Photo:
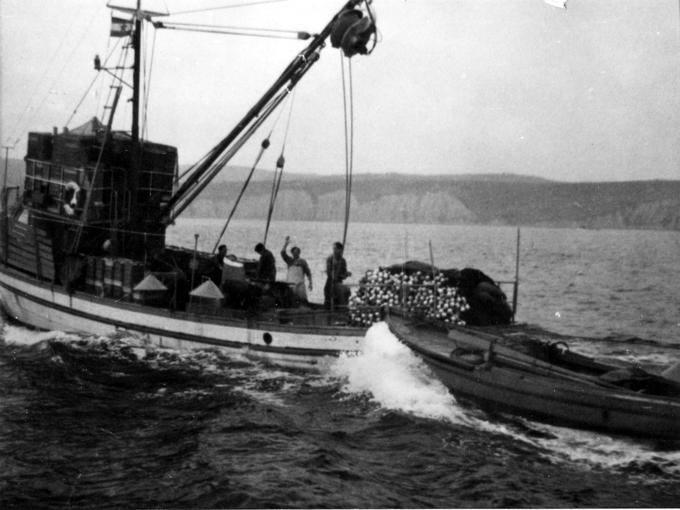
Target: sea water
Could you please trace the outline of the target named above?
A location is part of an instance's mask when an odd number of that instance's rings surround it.
[[[285,370],[213,351],[186,353],[144,346],[135,338],[120,335],[108,338],[31,330],[5,323],[0,344],[0,508],[427,507],[539,507],[676,506],[680,498],[680,444],[613,436],[545,425],[509,416],[489,416],[473,407],[461,406],[423,363],[378,323],[368,331],[363,354],[338,358],[320,373]],[[673,232],[548,229],[521,229],[518,320],[569,336],[572,349],[605,359],[633,359],[656,371],[680,359],[680,255],[680,234]],[[496,280],[514,280],[516,229],[504,227],[360,224],[351,226],[345,255],[355,283],[367,269],[408,260],[430,261],[430,241],[435,264],[441,267],[477,267]],[[324,260],[342,230],[339,224],[273,223],[267,244],[276,255],[287,234],[301,249],[314,274],[313,298],[322,298]],[[191,247],[197,232],[201,249],[212,249],[221,226],[217,221],[191,220],[179,222],[169,233],[170,243]],[[253,246],[264,235],[260,222],[235,221],[225,240],[231,253],[254,257]]]

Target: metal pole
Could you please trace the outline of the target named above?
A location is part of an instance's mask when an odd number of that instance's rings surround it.
[[[4,172],[3,177],[3,186],[2,184],[3,195],[6,199],[5,193],[6,194],[7,183],[8,173],[8,155],[9,149],[12,147],[8,146],[2,146],[5,150]],[[5,202],[2,207],[6,206]]]
[[[513,323],[516,317],[518,296],[519,278],[520,252],[520,227],[517,227],[516,250],[516,264],[515,279],[513,287],[513,308],[512,306],[513,314]]]
[[[2,146],[5,150],[5,157],[2,190],[2,228],[3,250],[3,259],[6,264],[8,257],[9,240],[8,237],[9,234],[8,230],[8,194],[7,189],[8,167],[8,153],[11,146]]]
[[[431,240],[428,241],[429,247],[429,252],[433,282],[433,307],[436,312],[437,307],[438,295],[437,297],[438,292],[438,288],[437,284],[435,280],[435,269],[433,251]]]
[[[197,247],[199,236],[199,234],[194,234],[195,240],[193,255],[191,263],[191,290],[194,291],[195,277],[195,272],[197,268]]]

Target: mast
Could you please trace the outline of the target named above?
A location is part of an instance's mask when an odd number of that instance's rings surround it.
[[[137,0],[137,8],[135,16],[135,23],[132,42],[134,54],[133,74],[132,123],[132,128],[131,133],[133,146],[139,145],[139,117],[140,97],[141,53],[141,33],[142,29],[141,8],[141,0]]]
[[[131,141],[131,163],[127,178],[127,185],[131,192],[129,205],[130,209],[127,229],[135,231],[143,230],[141,225],[143,222],[138,205],[139,201],[139,189],[142,154],[139,125],[141,63],[142,54],[141,47],[142,18],[143,14],[141,10],[141,0],[137,0],[134,18],[134,31],[132,37],[132,42],[134,54],[133,73],[133,83]],[[129,232],[124,232],[117,241],[125,254],[128,250],[139,251],[146,244],[140,237]]]

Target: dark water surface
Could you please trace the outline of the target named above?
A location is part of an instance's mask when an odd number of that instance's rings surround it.
[[[317,374],[284,370],[213,352],[186,353],[145,347],[134,337],[101,338],[32,331],[16,325],[5,325],[0,348],[0,508],[414,507],[654,507],[677,506],[680,496],[680,443],[635,440],[543,425],[509,417],[492,417],[458,404],[419,361],[380,326],[369,332],[364,355],[339,359]],[[524,232],[520,319],[573,335],[572,348],[606,359],[635,359],[652,370],[679,360],[678,233],[556,230],[536,229]],[[501,228],[423,227],[357,225],[352,235],[368,249],[361,255],[349,251],[348,260],[356,275],[386,259],[419,258],[430,237],[441,266],[475,266],[502,280],[514,267],[514,230]],[[296,233],[319,283],[322,279],[318,262],[334,238],[333,225],[280,224],[281,234]],[[177,243],[199,229],[214,230],[212,223],[187,222],[176,229]],[[259,226],[241,221],[235,227],[256,239]],[[243,254],[250,244],[232,242],[234,250]]]

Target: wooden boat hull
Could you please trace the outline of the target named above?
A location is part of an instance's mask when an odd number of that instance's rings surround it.
[[[108,335],[122,332],[137,336],[150,344],[179,350],[216,349],[270,362],[282,366],[296,368],[315,368],[345,352],[356,352],[361,350],[365,329],[333,325],[323,326],[298,325],[291,323],[282,324],[276,321],[257,321],[249,319],[223,318],[169,310],[103,298],[80,292],[68,293],[61,287],[43,283],[5,266],[0,268],[0,296],[4,309],[13,319],[36,328],[93,335]]]
[[[493,361],[476,366],[450,354],[456,346],[455,341],[449,338],[446,332],[438,332],[428,328],[414,327],[401,318],[389,318],[388,322],[391,330],[399,339],[415,351],[431,368],[435,374],[457,398],[473,402],[486,410],[494,412],[504,412],[558,425],[655,438],[680,438],[680,399],[641,394],[620,388],[600,387],[586,380],[582,382],[540,375],[523,370],[494,365]],[[455,336],[455,329],[450,335]]]

